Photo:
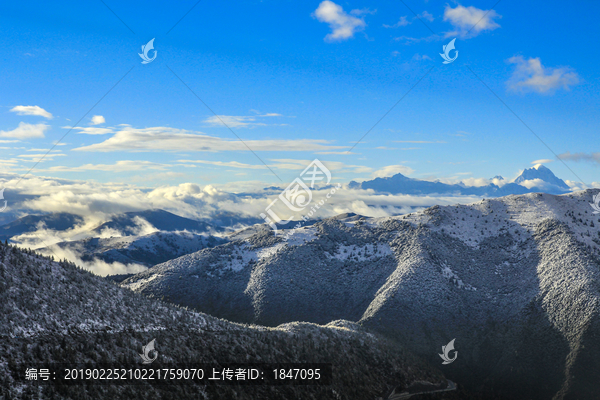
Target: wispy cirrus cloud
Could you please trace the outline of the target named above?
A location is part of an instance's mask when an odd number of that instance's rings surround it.
[[[0,131],[0,137],[5,137],[19,139],[19,140],[35,138],[45,138],[44,132],[50,128],[50,126],[43,123],[37,124],[31,124],[23,122],[20,122],[17,128],[9,131]]]
[[[364,20],[356,17],[345,12],[341,6],[329,0],[324,0],[318,7],[313,14],[313,17],[319,21],[329,24],[332,32],[326,36],[324,40],[329,42],[345,40],[353,37],[356,32],[363,30],[367,26]],[[360,15],[359,10],[353,10],[350,14]]]
[[[532,58],[526,59],[521,56],[514,56],[507,60],[508,63],[517,65],[511,77],[506,83],[510,91],[526,93],[527,92],[533,92],[541,94],[552,94],[557,90],[561,88],[570,91],[570,87],[579,83],[579,76],[571,67],[557,67],[559,68],[544,67],[541,62],[540,58]]]
[[[31,162],[53,161],[55,157],[63,157],[67,155],[60,152],[52,152],[48,154],[44,153],[24,154],[16,156],[22,161]]]
[[[24,106],[20,105],[14,107],[9,111],[17,113],[17,115],[22,115],[41,116],[48,119],[52,119],[53,115],[49,112],[38,106]]]
[[[221,161],[197,160],[177,160],[178,162],[186,164],[198,164],[211,165],[230,168],[251,169],[266,169],[265,165],[257,165],[242,163],[235,161],[229,161],[225,162]]]
[[[437,35],[433,34],[435,35],[431,35],[424,37],[418,38],[414,37],[406,36],[395,37],[394,40],[399,42],[403,42],[403,44],[408,45],[423,42],[430,42],[438,40],[440,40],[441,36]]]
[[[137,129],[124,124],[113,136],[103,142],[72,149],[76,151],[97,152],[115,152],[119,151],[132,152],[144,152],[151,151],[155,152],[168,151],[196,151],[211,152],[234,151],[249,151],[249,147],[254,151],[322,151],[347,149],[347,146],[334,146],[327,140],[306,139],[292,140],[267,139],[263,140],[250,139],[242,141],[235,139],[224,139],[206,134],[168,127],[154,127]]]
[[[75,172],[98,171],[118,172],[151,170],[167,170],[171,165],[139,160],[122,160],[117,162],[114,164],[87,164],[75,167],[59,166],[54,166],[44,170],[38,170],[41,172]]]
[[[288,124],[273,124],[264,122],[264,118],[281,117],[283,116],[281,114],[273,113],[267,113],[267,114],[248,116],[230,116],[226,115],[210,116],[203,121],[211,126],[220,127],[226,126],[230,128],[249,128],[259,126],[270,126],[268,125],[284,126]]]
[[[400,18],[395,24],[391,25],[384,24],[383,27],[388,28],[396,28],[406,26],[412,23],[413,22],[409,20],[407,16],[401,16]]]
[[[63,129],[72,129],[76,130],[78,134],[97,135],[103,135],[115,132],[112,128],[104,128],[92,126],[90,127],[78,127],[64,126]]]
[[[269,167],[273,169],[284,170],[302,170],[311,164],[312,160],[302,159],[269,159]],[[227,161],[191,160],[178,160],[178,162],[185,163],[211,165],[230,168],[249,169],[266,169],[265,165],[241,163],[236,161]],[[341,171],[362,173],[367,172],[372,172],[371,168],[359,165],[349,165],[341,162],[327,161],[322,160],[325,166],[332,171]]]
[[[412,24],[415,20],[420,18],[420,19],[432,22],[434,19],[433,15],[426,11],[423,11],[423,12],[414,17],[409,19],[409,17],[407,16],[401,16],[400,18],[395,24],[391,25],[384,24],[383,27],[388,28],[397,28],[406,26]]]

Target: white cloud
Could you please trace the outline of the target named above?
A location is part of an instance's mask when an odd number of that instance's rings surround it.
[[[328,23],[332,31],[332,32],[325,37],[325,41],[338,41],[352,38],[356,32],[366,28],[366,23],[361,19],[350,15],[345,12],[342,7],[329,0],[324,0],[319,6],[313,15],[318,21]]]
[[[50,128],[50,126],[43,123],[37,124],[29,124],[21,121],[16,129],[9,131],[0,131],[0,137],[7,137],[19,139],[40,138],[45,138],[44,132]]]
[[[53,115],[39,106],[15,106],[9,111],[15,112],[19,115],[26,115],[41,116],[48,119],[52,119]]]
[[[82,259],[80,255],[76,252],[53,245],[49,244],[50,248],[40,252],[49,256],[53,256],[57,259],[66,259],[76,264],[77,266],[92,272],[97,275],[104,276],[118,274],[124,274],[139,273],[148,269],[148,267],[138,264],[133,263],[125,264],[118,262],[108,263],[95,257],[92,261]],[[29,248],[35,248],[36,238],[39,242],[38,236],[41,236],[37,231],[35,236],[30,233],[29,238],[31,242],[25,241],[27,234],[18,238],[21,246]]]
[[[542,94],[551,94],[560,88],[567,90],[573,85],[579,83],[579,76],[569,67],[564,67],[556,68],[544,67],[541,63],[540,58],[530,58],[526,60],[521,56],[514,56],[509,59],[508,62],[516,65],[515,71],[507,82],[507,85],[510,90],[518,92],[536,92]]]
[[[300,139],[296,140],[244,140],[244,143],[236,139],[227,140],[205,134],[192,132],[185,130],[167,127],[155,127],[140,129],[136,129],[129,126],[122,126],[120,130],[111,137],[103,142],[73,149],[77,151],[95,151],[100,152],[123,151],[203,151],[208,152],[231,151],[249,151],[248,147],[254,151],[320,151],[345,149],[347,146],[331,146],[327,140]]]
[[[223,127],[225,123],[225,125],[230,128],[252,127],[259,126],[263,126],[274,125],[283,126],[287,124],[268,124],[264,122],[259,122],[256,118],[267,117],[281,117],[281,114],[273,113],[267,113],[267,114],[252,116],[231,116],[223,115],[213,116],[206,118],[203,122],[216,127]]]
[[[459,5],[454,9],[446,4],[443,20],[449,21],[455,30],[445,34],[446,37],[457,36],[464,38],[474,37],[484,31],[491,31],[501,27],[493,19],[502,17],[493,10],[483,10],[472,6],[466,7]]]
[[[553,159],[541,159],[533,161],[530,163],[536,165],[541,164],[550,163],[554,161]]]
[[[372,178],[383,178],[392,176],[400,173],[404,175],[410,175],[415,171],[411,168],[403,165],[389,165],[378,170],[372,173]]]
[[[94,115],[91,119],[91,123],[92,125],[96,125],[105,123],[105,119],[103,116],[99,115]]]

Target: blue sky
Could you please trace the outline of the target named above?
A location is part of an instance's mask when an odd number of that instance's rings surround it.
[[[103,2],[3,2],[0,14],[0,86],[0,166],[5,174],[23,174],[77,122],[88,113],[32,171],[34,175],[109,183],[126,183],[149,187],[186,183],[221,185],[230,189],[290,182],[314,157],[324,161],[337,181],[361,180],[402,172],[414,178],[460,180],[501,175],[510,178],[540,159],[563,180],[579,181],[551,152],[558,153],[585,184],[599,181],[599,51],[592,39],[598,36],[600,28],[594,19],[600,10],[598,2],[501,2],[483,1],[468,2],[406,1],[412,12],[399,1],[314,1],[270,0],[227,3],[210,0],[195,1],[165,2]],[[442,46],[454,38],[458,56],[453,63],[442,65]],[[141,46],[154,37],[155,61],[141,65]],[[360,143],[356,144],[415,83],[419,82]],[[526,123],[553,151],[549,151],[519,119]],[[262,159],[279,177],[263,167]],[[224,128],[213,112],[232,129]]]

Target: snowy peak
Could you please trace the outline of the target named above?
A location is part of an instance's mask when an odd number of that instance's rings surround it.
[[[514,183],[521,184],[527,181],[531,181],[538,180],[545,182],[544,183],[558,187],[562,189],[569,190],[570,188],[563,180],[555,176],[552,171],[548,168],[541,164],[536,164],[534,167],[526,169],[514,180]]]

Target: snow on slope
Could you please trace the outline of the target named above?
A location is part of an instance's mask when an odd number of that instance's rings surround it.
[[[61,263],[0,243],[0,381],[0,398],[13,400],[38,399],[78,399],[82,396],[97,399],[147,398],[156,399],[246,399],[291,398],[336,400],[342,398],[374,398],[397,384],[426,380],[433,383],[446,382],[441,373],[419,361],[399,346],[374,335],[358,325],[343,321],[325,326],[303,323],[295,323],[273,328],[235,324],[142,296],[116,286],[69,263]],[[177,368],[189,362],[225,365],[232,363],[333,363],[334,374],[331,386],[248,386],[175,384],[161,385],[149,380],[140,385],[107,384],[79,386],[62,385],[58,388],[24,380],[24,370],[45,363],[63,363],[51,369],[72,368],[106,368],[106,363],[123,368],[137,368],[142,365],[138,353],[152,339],[156,340],[158,358],[152,367]]]
[[[564,195],[531,194],[486,200],[469,205],[437,207],[400,217],[339,221],[331,219],[316,223],[306,241],[293,245],[284,243],[266,228],[238,241],[185,256],[159,265],[124,281],[127,286],[158,273],[161,277],[141,286],[137,291],[155,296],[165,296],[172,301],[216,315],[240,321],[253,321],[274,325],[296,320],[323,323],[337,319],[358,321],[399,338],[424,357],[439,363],[439,357],[430,351],[454,338],[466,344],[461,353],[462,364],[457,364],[456,375],[468,382],[489,382],[496,387],[500,381],[515,379],[515,385],[504,389],[532,390],[526,383],[517,383],[526,375],[515,375],[511,371],[529,370],[529,380],[544,382],[544,391],[531,394],[531,398],[561,398],[578,393],[579,398],[589,398],[589,379],[573,382],[568,371],[577,370],[583,378],[600,371],[600,367],[589,363],[600,359],[600,344],[591,339],[600,334],[600,260],[600,223],[589,205],[594,190]],[[192,285],[184,278],[191,274],[200,276]],[[238,255],[235,269],[230,268],[230,260]],[[487,361],[505,359],[501,367]],[[586,353],[587,357],[578,349],[585,343]],[[547,356],[544,345],[553,350]],[[252,255],[239,258],[240,252]],[[525,358],[514,355],[526,353]]]

